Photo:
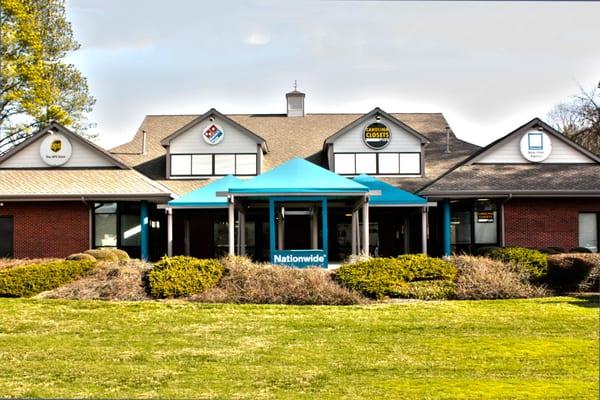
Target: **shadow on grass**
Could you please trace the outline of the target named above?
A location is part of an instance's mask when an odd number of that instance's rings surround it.
[[[568,295],[584,301],[570,301],[569,304],[587,308],[600,308],[600,293],[573,293]]]

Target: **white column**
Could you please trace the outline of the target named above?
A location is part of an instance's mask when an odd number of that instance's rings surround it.
[[[246,254],[246,249],[245,251],[246,243],[245,222],[245,213],[242,211],[240,211],[239,218],[240,241],[240,250],[239,254],[243,256],[244,255]]]
[[[422,233],[421,237],[422,245],[422,252],[423,254],[427,254],[427,209],[426,207],[422,207],[422,217],[421,221],[422,225]]]
[[[351,220],[352,218],[351,227],[351,249],[352,255],[356,255],[357,253],[357,220],[358,222],[357,215],[357,211],[353,211],[352,213]]]
[[[285,233],[284,220],[284,208],[280,207],[278,212],[277,229],[277,234],[278,244],[277,249],[279,250],[283,250],[284,248],[284,237]]]
[[[228,207],[228,219],[229,241],[228,246],[229,244],[229,250],[228,254],[231,256],[235,255],[235,212],[234,199],[233,197],[229,200]]]
[[[366,197],[362,206],[363,220],[363,230],[362,234],[363,238],[362,237],[363,243],[363,255],[369,256],[369,205],[368,200]]]
[[[315,206],[312,213],[311,218],[311,245],[312,249],[317,249],[319,248],[318,239],[318,218],[317,207]]]
[[[167,215],[167,254],[170,258],[173,254],[173,214],[172,216],[173,211],[170,207],[166,209]]]

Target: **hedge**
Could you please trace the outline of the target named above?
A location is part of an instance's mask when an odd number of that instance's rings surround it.
[[[84,253],[87,254],[91,255],[99,261],[107,261],[114,262],[119,261],[119,257],[113,252],[110,249],[106,248],[104,249],[90,249],[85,251]]]
[[[370,297],[381,298],[387,296],[396,297],[400,296],[404,297],[412,291],[407,283],[418,281],[451,281],[455,279],[457,271],[456,267],[449,262],[422,254],[404,255],[395,258],[373,258],[365,261],[343,265],[337,270],[335,278],[338,282],[351,289],[356,290]]]
[[[529,275],[532,280],[538,280],[544,277],[548,271],[548,263],[547,256],[541,252],[537,250],[518,247],[507,247],[503,248],[499,248],[491,251],[486,255],[490,258],[512,264],[513,266],[522,270]]]
[[[95,262],[87,260],[66,260],[37,264],[24,265],[0,270],[0,296],[5,297],[28,297],[45,291],[54,289],[70,282],[82,276],[95,266]]]
[[[188,296],[201,293],[217,284],[221,278],[224,270],[223,265],[216,260],[212,259],[198,259],[193,257],[185,256],[167,257],[165,256],[148,272],[147,277],[150,293],[155,297],[164,298],[168,298]]]
[[[567,254],[553,255],[548,257],[549,271],[545,278],[545,282],[553,289],[561,291],[574,291],[578,290],[581,284],[589,277],[592,270],[599,264],[591,257],[592,254]]]

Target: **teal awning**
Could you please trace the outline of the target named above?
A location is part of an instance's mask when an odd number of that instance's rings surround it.
[[[380,195],[374,195],[370,196],[369,200],[370,206],[423,206],[427,204],[427,200],[419,196],[391,185],[385,182],[365,174],[362,174],[352,179],[355,181],[365,186],[370,190],[382,192]]]
[[[281,165],[251,179],[240,182],[229,189],[229,193],[241,195],[303,194],[310,195],[314,194],[353,195],[360,195],[365,193],[369,190],[366,186],[332,172],[304,159],[296,157]]]
[[[240,182],[240,180],[234,176],[228,175],[194,191],[188,193],[176,199],[169,201],[168,204],[171,207],[192,207],[217,208],[228,207],[227,198],[217,196],[217,192],[227,191],[231,186]]]

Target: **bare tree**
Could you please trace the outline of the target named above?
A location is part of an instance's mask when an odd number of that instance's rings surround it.
[[[597,87],[593,87],[587,90],[580,86],[580,92],[572,96],[566,101],[555,106],[554,108],[548,115],[550,122],[554,127],[568,136],[573,140],[596,154],[600,154],[600,83]]]

